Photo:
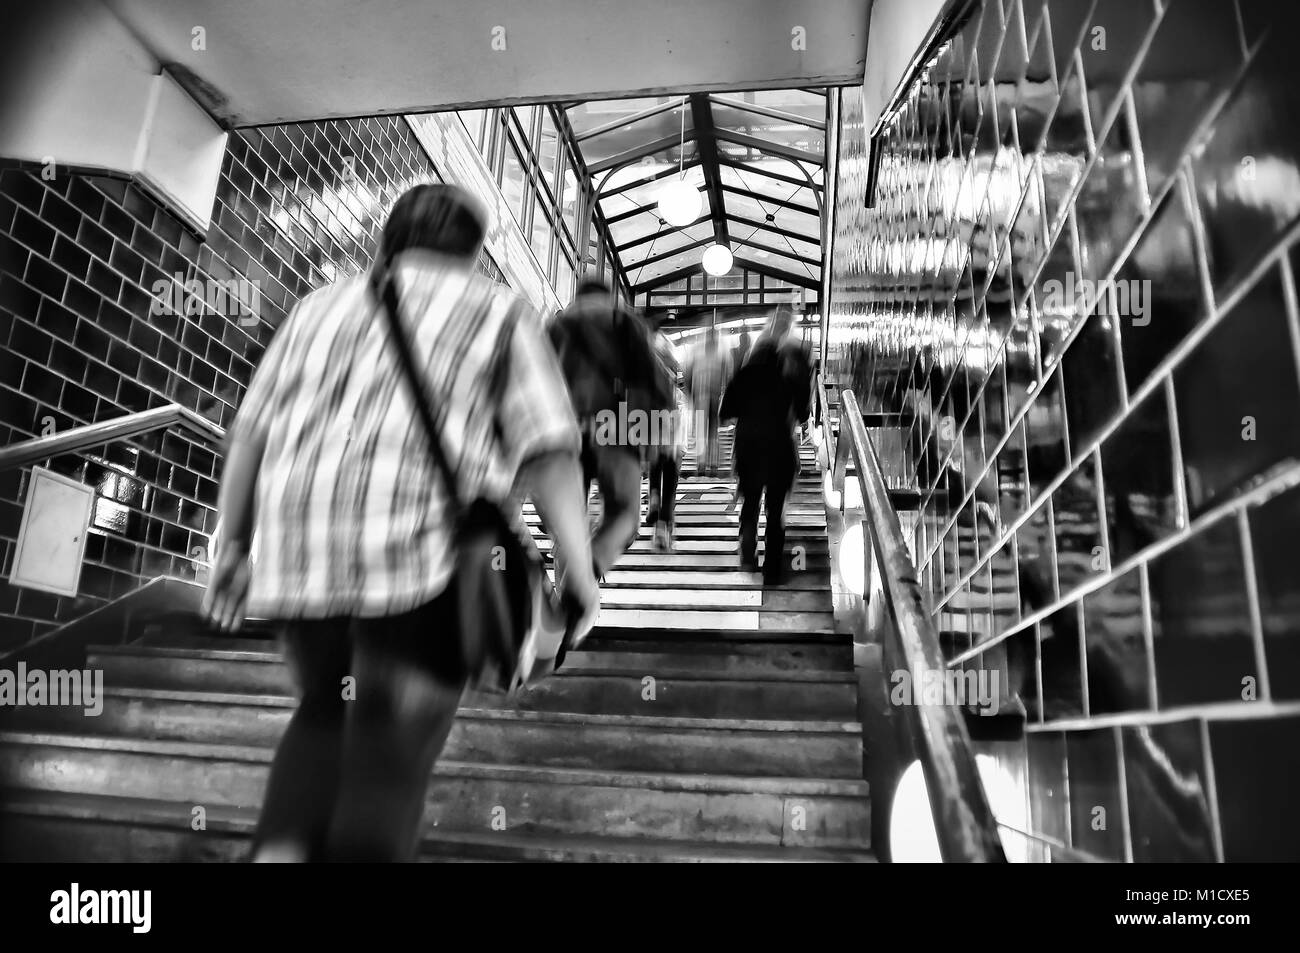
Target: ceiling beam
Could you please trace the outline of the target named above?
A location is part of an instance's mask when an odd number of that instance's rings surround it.
[[[718,153],[715,127],[709,97],[703,94],[695,94],[690,97],[694,130],[705,179],[705,183],[710,205],[714,229],[714,238],[717,243],[725,246],[729,243],[718,162]]]
[[[687,130],[684,139],[678,133],[647,142],[630,150],[610,157],[588,166],[588,170],[593,176],[607,170],[671,148],[679,144],[695,140],[695,131]]]

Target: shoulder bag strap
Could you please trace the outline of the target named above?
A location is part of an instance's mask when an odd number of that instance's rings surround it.
[[[456,476],[446,457],[425,377],[417,369],[409,336],[400,316],[399,303],[392,269],[383,269],[371,280],[371,286],[381,302],[397,357],[425,430],[435,464],[442,476],[453,512],[458,514],[462,507]]]

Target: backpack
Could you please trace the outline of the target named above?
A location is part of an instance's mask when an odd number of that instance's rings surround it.
[[[608,322],[593,320],[592,312],[574,311],[559,312],[549,329],[549,336],[556,353],[578,417],[587,418],[604,410],[618,413],[620,404],[626,404],[629,412],[636,410],[649,411],[668,406],[672,401],[672,386],[655,352],[648,331],[635,316],[615,307]]]

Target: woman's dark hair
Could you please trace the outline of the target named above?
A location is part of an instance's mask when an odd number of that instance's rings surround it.
[[[478,255],[486,235],[485,217],[475,199],[460,187],[441,184],[416,185],[398,198],[385,222],[380,241],[380,261],[387,262],[404,250],[419,248],[459,258],[473,259]]]
[[[612,286],[607,282],[602,279],[595,277],[584,277],[578,283],[576,287],[575,296],[580,296],[586,294],[600,294],[607,297],[612,296],[613,292]]]

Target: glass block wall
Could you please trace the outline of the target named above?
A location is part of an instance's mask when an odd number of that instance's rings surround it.
[[[935,55],[877,141],[878,176],[874,196],[866,195],[870,166],[860,90],[843,90],[828,366],[869,412],[897,412],[922,499],[914,539],[917,563],[950,664],[999,672],[1008,704],[1025,709],[1025,741],[988,747],[1024,785],[1021,836],[1033,860],[1295,860],[1300,853],[1300,588],[1300,332],[1295,277],[1300,240],[1300,69],[1295,56],[1297,5],[1248,0],[987,0],[969,5],[969,16]]]

